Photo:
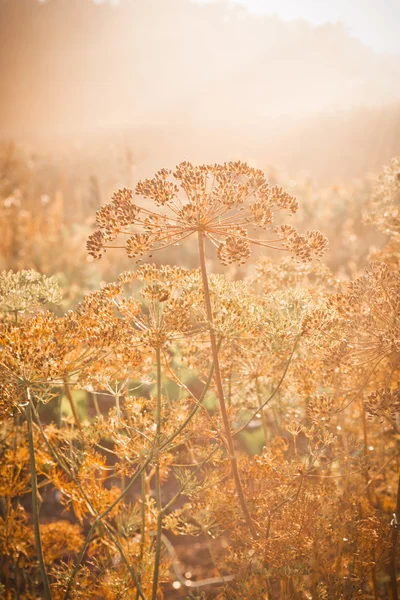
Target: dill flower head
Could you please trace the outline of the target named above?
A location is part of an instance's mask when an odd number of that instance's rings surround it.
[[[75,312],[71,311],[62,317],[57,317],[49,311],[38,313],[29,318],[22,320],[19,325],[8,320],[0,322],[0,412],[8,410],[25,402],[25,395],[27,388],[40,395],[42,401],[50,401],[53,386],[62,385],[66,377],[74,377],[79,373],[92,367],[94,363],[105,357],[121,338],[121,322],[117,319],[105,318],[105,309],[98,302],[90,304],[90,298],[84,306],[79,306]]]
[[[303,332],[313,338],[313,343],[317,343],[318,337],[327,349],[328,355],[334,362],[342,365],[365,366],[372,364],[378,365],[385,359],[392,361],[397,366],[400,354],[400,323],[399,319],[400,297],[400,279],[398,271],[391,271],[386,264],[374,261],[367,266],[364,275],[347,284],[342,291],[329,297],[325,307],[310,312],[304,321]]]
[[[199,292],[199,275],[197,271],[165,266],[159,269],[154,265],[143,265],[135,272],[124,272],[119,277],[119,282],[127,287],[135,283],[143,284],[140,293],[143,300],[139,301],[132,295],[127,298],[120,294],[114,296],[113,301],[121,318],[126,322],[126,329],[133,337],[138,347],[145,346],[153,349],[167,347],[170,343],[177,342],[197,334],[203,326],[200,310],[196,310]]]
[[[394,157],[390,164],[385,166],[378,178],[372,195],[370,208],[366,219],[366,223],[374,225],[381,231],[386,234],[396,236],[400,234],[400,157]]]
[[[398,272],[392,271],[383,263],[375,261],[370,263],[366,269],[365,275],[348,284],[347,288],[343,293],[334,295],[330,300],[330,304],[341,318],[340,322],[349,354],[355,363],[373,361],[388,356],[398,357],[400,352],[400,324],[399,320],[400,296],[400,278]]]
[[[91,366],[92,374],[97,371],[129,374],[129,369],[138,367],[154,349],[165,349],[171,344],[187,338],[201,331],[205,323],[205,318],[198,305],[202,297],[200,293],[200,277],[197,271],[167,266],[159,268],[151,264],[144,264],[136,272],[126,271],[120,274],[117,282],[104,285],[101,290],[87,294],[75,311],[70,313],[71,319],[83,324],[82,332],[85,336],[84,341],[91,346],[107,349],[105,364],[101,361]]]
[[[62,299],[62,291],[59,286],[57,280],[53,277],[47,277],[33,270],[24,270],[16,272],[11,271],[2,271],[0,274],[0,312],[16,314],[20,312],[31,311],[48,303],[59,304]]]
[[[164,212],[155,212],[133,203],[133,192],[126,188],[116,192],[110,203],[103,206],[97,213],[98,230],[91,235],[87,244],[88,251],[94,258],[100,258],[106,248],[124,247],[129,257],[139,260],[150,250],[160,250],[176,244],[194,233],[203,233],[215,247],[221,263],[227,265],[232,263],[241,264],[246,262],[251,252],[251,244],[278,249],[289,250],[302,260],[309,261],[313,255],[321,257],[327,246],[327,239],[319,231],[311,231],[300,235],[293,226],[281,225],[275,228],[275,234],[271,239],[261,240],[249,236],[248,227],[272,229],[275,213],[284,210],[291,215],[298,210],[298,202],[295,198],[278,186],[270,186],[261,170],[253,168],[242,162],[229,162],[222,164],[196,166],[184,161],[173,172],[164,168],[158,171],[153,178],[140,181],[136,187],[136,194],[154,202]],[[127,237],[123,246],[110,245],[120,234]]]
[[[12,406],[25,402],[25,391],[28,386],[37,389],[44,387],[49,388],[54,380],[65,372],[65,356],[75,348],[76,344],[73,340],[74,330],[69,336],[65,325],[65,319],[59,319],[49,312],[43,312],[25,320],[19,325],[9,322],[0,322],[0,390],[3,406],[6,410],[10,410]]]
[[[374,391],[370,394],[365,402],[365,407],[367,411],[369,418],[377,417],[383,424],[385,417],[395,420],[400,413],[400,389],[395,389],[393,390],[387,386],[386,388],[381,388]]]
[[[251,285],[256,289],[261,291],[266,294],[280,290],[286,290],[289,288],[297,289],[306,288],[309,293],[316,297],[326,288],[333,288],[337,287],[338,280],[334,278],[329,268],[325,265],[321,263],[299,263],[286,256],[282,258],[279,262],[274,261],[269,257],[263,256],[255,263],[255,272],[248,280]]]

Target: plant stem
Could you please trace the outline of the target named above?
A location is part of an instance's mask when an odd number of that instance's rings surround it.
[[[32,410],[43,439],[47,446],[52,456],[62,470],[76,485],[83,498],[84,498],[91,513],[95,518],[89,530],[68,583],[67,589],[62,600],[68,600],[72,589],[75,578],[84,555],[87,549],[93,532],[98,524],[102,524],[107,533],[118,549],[124,562],[125,562],[138,590],[139,595],[142,600],[146,600],[143,593],[139,582],[134,571],[126,557],[121,546],[106,523],[102,523],[103,518],[111,511],[126,494],[129,488],[134,482],[138,476],[150,461],[150,456],[143,467],[132,478],[126,489],[122,493],[111,505],[100,514],[97,514],[87,495],[78,481],[58,454],[47,438],[44,431],[37,412],[32,405]]]
[[[392,595],[392,600],[398,600],[397,571],[396,557],[397,543],[398,533],[400,525],[400,478],[399,476],[397,496],[396,510],[393,515],[392,526],[392,532],[390,564],[391,589]]]
[[[152,600],[156,600],[157,596],[161,548],[162,520],[162,515],[163,517],[161,500],[160,477],[159,453],[156,459],[155,478],[156,508],[157,506],[157,524],[155,544],[155,560],[153,577]],[[157,375],[157,396],[156,419],[156,448],[159,448],[160,444],[161,424],[161,351],[158,347],[156,351]]]
[[[37,477],[33,431],[33,426],[30,391],[28,387],[27,392],[28,403],[25,409],[28,427],[28,436],[30,463],[31,477],[32,503],[32,513],[34,529],[36,548],[38,556],[39,564],[43,587],[43,592],[45,600],[51,600],[52,596],[48,579],[45,567],[45,563],[41,541],[39,519],[39,510],[37,488]]]
[[[173,441],[181,432],[195,415],[200,408],[197,404],[189,415],[176,431],[160,445],[160,447],[151,451],[143,464],[138,469],[120,495],[100,514],[96,518],[89,530],[85,539],[83,546],[80,551],[68,584],[67,590],[64,596],[63,600],[68,600],[72,587],[75,578],[84,555],[87,549],[93,532],[97,524],[105,518],[112,510],[127,494],[137,479],[150,463],[153,458],[155,451],[160,452],[165,448],[169,446]],[[36,419],[43,438],[52,455],[67,475],[72,477],[63,463],[57,455],[46,437],[37,414],[35,413]],[[209,375],[198,402],[200,404],[204,399],[212,378],[214,366],[211,364]]]
[[[198,404],[194,407],[185,420],[176,431],[157,448],[150,453],[143,464],[132,477],[118,498],[113,501],[111,505],[100,514],[97,515],[88,532],[83,545],[78,556],[72,573],[69,580],[67,590],[62,600],[68,600],[76,576],[85,553],[89,545],[90,539],[96,527],[126,495],[137,479],[143,472],[145,476],[145,470],[153,458],[155,451],[160,452],[171,444],[174,440],[188,424],[195,415],[204,399],[211,382],[214,370],[214,365],[212,364],[205,384],[202,392],[198,400]],[[49,442],[46,436],[40,421],[39,416],[33,407],[34,414],[43,439],[53,457],[67,476],[68,476],[77,484],[75,479]],[[139,590],[140,598],[144,597],[140,589]],[[160,376],[160,386],[161,384],[161,374]],[[161,389],[160,391],[160,399],[161,397]],[[94,393],[93,398],[96,397]]]
[[[361,394],[360,399],[360,407],[363,429],[364,453],[365,460],[368,456],[368,445],[369,447],[368,439],[367,422],[365,409],[364,407],[363,394]],[[369,477],[368,464],[364,471],[364,475],[366,483],[366,488],[368,500],[371,506],[375,507],[373,500],[374,492],[374,488],[373,483],[370,487],[369,482]]]
[[[262,398],[261,390],[260,386],[259,379],[257,376],[255,381],[256,387],[256,391],[261,418],[263,431],[264,435],[264,439],[265,445],[267,444],[268,436],[268,428],[265,415]]]
[[[67,398],[74,418],[75,423],[79,431],[82,431],[82,427],[75,403],[72,396],[67,380],[65,378],[64,383],[64,387],[66,395]]]
[[[256,531],[248,509],[241,482],[237,464],[237,460],[226,407],[219,362],[217,342],[213,326],[213,318],[209,286],[206,263],[204,237],[204,232],[198,231],[198,244],[204,295],[205,305],[207,317],[209,324],[209,332],[213,359],[214,367],[214,375],[216,384],[224,430],[226,443],[236,490],[245,520],[253,537],[256,537]]]
[[[111,531],[109,526],[103,523],[104,528],[110,538],[113,542],[117,548],[123,560],[126,565],[133,580],[137,589],[137,593],[142,600],[146,600],[141,586],[137,576],[126,555],[120,543]]]
[[[99,418],[103,417],[102,416],[97,398],[97,392],[94,391],[92,394],[93,401],[96,413],[96,416]]]
[[[141,564],[143,557],[145,544],[146,526],[146,471],[144,470],[141,474],[141,527],[140,544],[139,565]],[[141,580],[141,574],[139,569],[138,579]],[[139,592],[137,590],[136,600],[138,600],[139,596]]]
[[[244,424],[233,432],[232,437],[236,436],[238,434],[245,429],[258,413],[267,406],[277,393],[279,390],[285,378],[290,365],[294,355],[300,336],[299,334],[295,340],[295,342],[288,360],[285,366],[284,370],[280,379],[277,385],[265,402],[264,400],[261,404]],[[276,422],[276,417],[274,423],[277,435],[279,435],[279,431]]]
[[[202,403],[205,397],[210,385],[213,378],[214,370],[214,365],[212,362],[209,372],[208,376],[203,388],[201,395],[197,399],[186,386],[184,388],[187,392],[194,399],[197,401],[196,405],[189,414],[172,436],[161,444],[159,449],[160,451],[167,447],[171,441],[172,441],[183,431],[194,416],[195,416],[202,406]],[[222,340],[218,340],[217,349],[219,351]],[[180,381],[178,385],[182,385]],[[177,381],[177,378],[174,379]]]
[[[140,560],[142,560],[144,552],[145,541],[146,529],[146,486],[146,471],[144,470],[141,474],[141,532],[140,555]]]

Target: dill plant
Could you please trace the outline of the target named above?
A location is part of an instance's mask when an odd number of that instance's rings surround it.
[[[132,190],[122,189],[97,214],[98,230],[89,237],[88,251],[98,259],[110,248],[124,248],[137,266],[98,291],[87,294],[75,309],[58,318],[45,307],[61,299],[56,282],[33,272],[3,273],[0,279],[0,379],[2,420],[0,442],[0,542],[3,591],[30,600],[40,595],[48,599],[160,599],[172,580],[193,597],[246,600],[257,597],[301,599],[397,598],[397,582],[399,501],[397,470],[399,421],[399,280],[396,256],[390,249],[396,241],[398,190],[396,159],[378,180],[370,211],[371,221],[390,236],[390,244],[354,280],[342,282],[333,271],[310,260],[322,256],[328,244],[317,230],[301,234],[292,226],[278,222],[279,213],[296,213],[297,199],[279,187],[269,185],[263,172],[240,162],[196,167],[184,162],[171,171],[164,169],[136,186],[137,204]],[[277,262],[263,256],[248,278],[235,282],[211,273],[205,256],[212,247],[223,266],[248,262],[253,246],[291,253]],[[197,245],[199,269],[136,263],[156,250],[164,250],[192,235]],[[176,544],[179,535],[202,540],[209,553],[211,566],[194,575],[186,570]],[[49,423],[44,411],[65,392],[73,415]],[[46,523],[41,499],[54,492],[64,515]],[[260,432],[261,450],[253,454],[240,451],[244,433]],[[74,403],[76,389],[84,390],[96,413],[87,419]],[[31,499],[27,509],[21,500],[28,494]],[[113,406],[105,411],[104,398]]]
[[[198,250],[204,297],[204,302],[209,328],[210,343],[215,373],[215,379],[224,429],[224,440],[230,460],[237,493],[244,517],[253,537],[257,535],[242,488],[230,427],[218,356],[217,341],[213,326],[213,311],[210,297],[209,280],[206,262],[205,238],[216,247],[217,255],[223,264],[246,262],[250,255],[250,244],[290,250],[303,260],[311,260],[312,254],[322,255],[328,243],[319,232],[313,231],[301,236],[293,226],[283,225],[275,227],[275,237],[268,240],[259,240],[248,236],[247,227],[257,226],[263,229],[271,229],[275,212],[286,209],[291,215],[299,208],[296,199],[277,186],[270,187],[262,171],[249,167],[246,163],[232,162],[221,165],[204,165],[197,167],[184,161],[172,172],[163,168],[153,177],[137,184],[136,193],[169,210],[169,214],[157,213],[134,204],[132,191],[125,189],[115,193],[112,203],[102,208],[96,215],[100,229],[88,240],[88,250],[95,257],[100,257],[102,253],[118,235],[129,236],[124,246],[130,258],[140,257],[150,250],[162,250],[183,240],[194,233],[198,237]],[[132,233],[131,228],[139,225],[144,232]]]

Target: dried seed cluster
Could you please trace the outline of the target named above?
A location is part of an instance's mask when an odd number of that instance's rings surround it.
[[[270,186],[261,170],[252,168],[242,162],[196,166],[184,161],[173,171],[162,169],[152,178],[139,182],[136,187],[136,194],[152,201],[158,206],[166,209],[167,213],[158,213],[133,203],[133,192],[126,189],[115,192],[111,203],[104,206],[97,212],[97,222],[99,229],[90,236],[87,245],[89,253],[95,258],[100,258],[104,250],[111,247],[109,243],[121,235],[128,236],[124,246],[129,257],[138,260],[151,250],[161,250],[178,243],[194,233],[201,231],[216,248],[218,257],[222,264],[244,264],[251,254],[250,244],[271,248],[288,250],[304,261],[310,261],[313,256],[321,257],[326,249],[328,240],[319,232],[311,231],[302,236],[293,226],[285,225],[275,228],[276,237],[266,240],[250,237],[248,230],[251,226],[269,230],[273,223],[274,214],[282,210],[292,214],[298,210],[297,200],[280,187]]]
[[[220,260],[227,264],[245,262],[253,242],[291,250],[302,261],[262,259],[238,282],[202,269],[144,264],[85,296],[74,309],[58,317],[45,306],[61,299],[56,282],[34,272],[0,274],[0,596],[30,600],[42,597],[47,576],[52,600],[155,600],[175,594],[222,600],[252,600],[259,597],[343,600],[395,597],[399,556],[394,542],[400,520],[397,464],[400,414],[400,294],[399,263],[383,248],[380,261],[370,261],[365,271],[341,282],[339,273],[308,260],[323,253],[326,240],[316,232],[301,234],[288,225],[277,225],[275,242],[250,238],[249,228],[255,225],[262,230],[272,227],[277,210],[295,211],[298,203],[281,188],[268,186],[262,173],[242,163],[197,167],[182,162],[173,173],[163,169],[154,178],[140,183],[136,191],[163,210],[159,214],[133,204],[133,192],[123,188],[98,214],[99,229],[88,244],[98,256],[121,235],[127,235],[129,255],[138,260],[144,251],[165,247],[194,232],[215,243]],[[231,463],[235,462],[242,492],[256,535],[251,535]],[[381,179],[384,189],[396,190],[392,164]],[[396,240],[393,214],[383,216],[391,226],[391,243]],[[217,353],[210,351],[210,331],[215,338]],[[194,553],[185,557],[187,535]],[[221,386],[226,415],[218,403]],[[376,195],[377,207],[387,201]]]

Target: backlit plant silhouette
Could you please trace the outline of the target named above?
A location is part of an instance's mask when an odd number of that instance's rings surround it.
[[[321,257],[328,243],[321,233],[313,231],[301,236],[292,225],[280,225],[275,228],[276,237],[261,241],[248,236],[247,227],[270,229],[275,212],[286,209],[291,215],[299,208],[296,199],[278,187],[270,187],[262,171],[252,168],[241,162],[233,162],[222,165],[205,165],[196,167],[189,163],[180,163],[174,173],[165,169],[159,170],[153,178],[138,183],[136,193],[169,210],[169,215],[154,212],[134,204],[132,192],[126,189],[116,193],[111,204],[104,206],[97,214],[97,222],[100,228],[88,241],[88,250],[95,257],[100,257],[103,249],[119,235],[129,235],[124,247],[131,258],[141,257],[150,250],[160,250],[177,243],[193,234],[197,234],[200,265],[202,276],[205,306],[207,315],[217,390],[224,429],[224,436],[238,496],[246,522],[254,537],[256,531],[249,512],[241,484],[226,406],[218,355],[217,342],[213,325],[213,316],[206,263],[205,238],[217,248],[217,255],[222,264],[243,263],[250,257],[250,243],[270,248],[287,249],[303,260],[311,260],[313,253]],[[139,225],[144,232],[134,233],[129,229]]]
[[[302,234],[279,219],[297,211],[297,200],[278,186],[270,186],[262,172],[241,162],[197,167],[183,162],[172,172],[162,169],[151,179],[139,182],[135,193],[123,188],[97,214],[98,229],[88,240],[89,253],[98,258],[111,248],[125,248],[135,267],[86,296],[75,308],[58,317],[49,308],[62,302],[63,294],[55,279],[30,271],[0,273],[0,594],[8,599],[157,600],[164,598],[217,600],[337,600],[397,598],[399,502],[397,461],[400,411],[399,277],[397,257],[386,245],[350,282],[341,276],[358,268],[356,262],[331,269],[317,261],[328,246],[323,234],[313,231]],[[377,182],[372,198],[367,218],[390,236],[391,248],[396,241],[397,166],[395,159]],[[157,252],[160,257],[192,235],[196,243],[199,269],[190,264],[167,266],[137,263]],[[208,251],[229,268],[229,276],[209,273]],[[267,254],[245,270],[253,246]],[[342,240],[352,228],[345,222],[337,235]]]

